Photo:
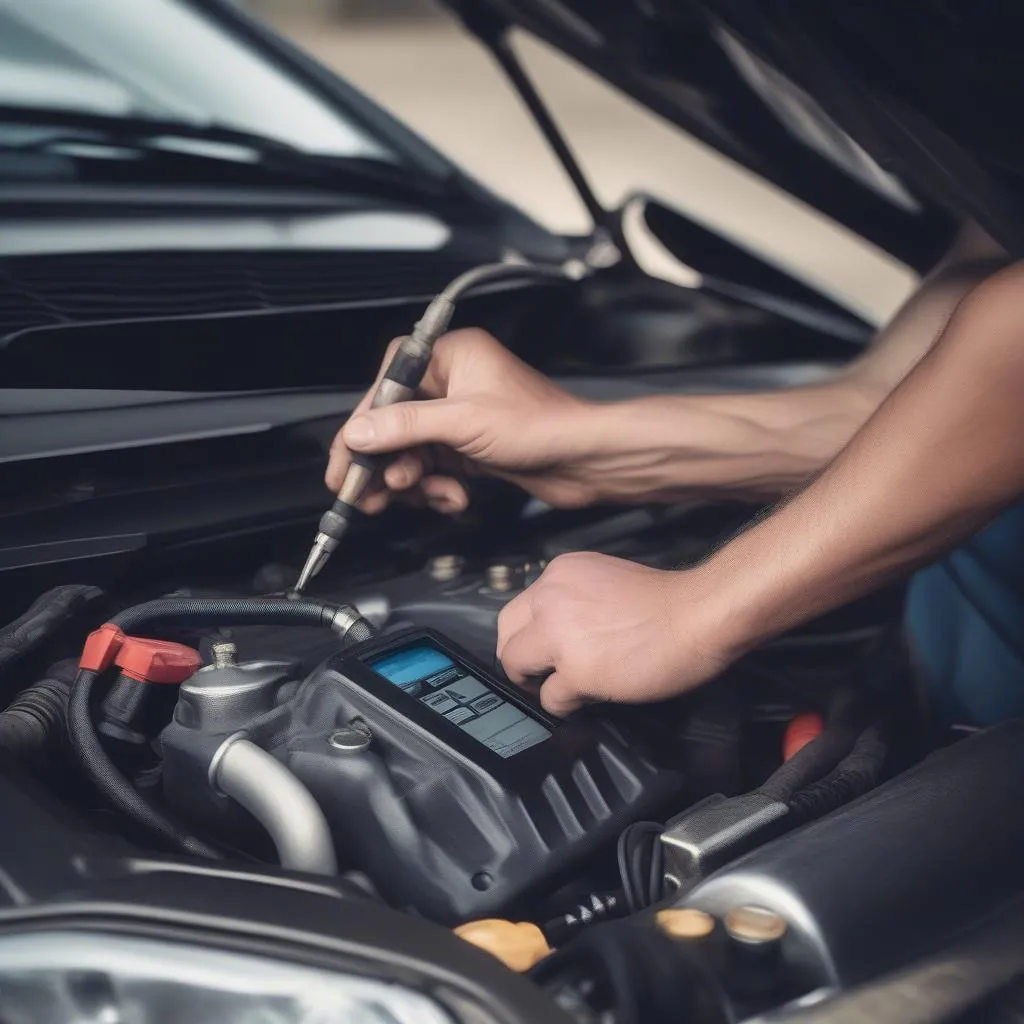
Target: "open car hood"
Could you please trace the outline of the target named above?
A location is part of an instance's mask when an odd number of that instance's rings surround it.
[[[756,4],[726,0],[443,0],[489,46],[515,26],[548,42],[679,127],[920,271],[932,264],[949,240],[957,220],[970,215],[1011,249],[1019,241],[1017,199],[969,122],[970,96],[951,91],[965,81],[991,103],[1013,63],[998,51],[997,37],[959,0],[913,0],[897,5],[866,5],[850,0],[771,0]],[[933,68],[903,59],[917,41],[940,63]],[[1008,11],[999,17],[1018,22],[1022,16]]]

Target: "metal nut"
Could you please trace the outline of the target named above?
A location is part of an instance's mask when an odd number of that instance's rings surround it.
[[[211,651],[214,667],[219,668],[234,667],[237,663],[237,648],[235,644],[230,642],[217,642],[212,644]]]
[[[487,572],[487,582],[488,586],[492,591],[500,593],[509,592],[512,588],[512,571],[511,567],[505,564],[495,564],[488,567]]]
[[[435,580],[439,582],[446,582],[456,578],[461,574],[464,566],[464,559],[457,555],[439,555],[429,561],[427,568],[428,574]]]

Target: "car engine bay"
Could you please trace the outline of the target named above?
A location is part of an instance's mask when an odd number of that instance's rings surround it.
[[[1012,890],[1017,874],[1003,859],[1020,836],[993,811],[1019,796],[1020,773],[998,770],[1015,752],[1019,729],[1012,725],[929,751],[936,744],[912,698],[894,624],[899,594],[884,594],[840,611],[756,652],[700,692],[657,707],[596,708],[564,723],[549,719],[531,696],[508,683],[494,657],[497,613],[553,559],[577,549],[600,550],[665,568],[692,564],[750,518],[744,507],[697,504],[663,508],[566,512],[527,506],[507,530],[448,532],[448,545],[397,536],[386,561],[407,571],[319,581],[315,596],[288,599],[296,568],[286,563],[255,564],[250,579],[197,588],[171,579],[131,607],[93,587],[63,586],[44,594],[5,634],[10,666],[71,657],[19,693],[0,717],[0,742],[8,762],[81,816],[94,842],[130,843],[133,873],[162,873],[181,860],[233,877],[229,864],[273,887],[286,875],[319,880],[335,894],[450,929],[511,965],[531,966],[531,983],[577,1020],[612,1011],[628,1021],[625,1006],[685,1005],[692,1020],[742,1019],[812,994],[842,989],[895,966],[908,948],[952,932]],[[972,897],[935,912],[918,909],[937,887],[970,876]],[[857,936],[866,926],[888,935],[870,950]]]
[[[656,705],[592,705],[562,720],[545,713],[536,686],[514,686],[496,656],[498,614],[562,557],[594,551],[670,571],[692,568],[769,511],[711,493],[660,505],[551,508],[496,477],[472,477],[469,509],[449,517],[401,502],[364,517],[353,498],[307,588],[299,585],[316,520],[332,500],[322,482],[331,441],[373,381],[389,339],[423,342],[429,297],[452,299],[434,328],[480,327],[573,395],[590,401],[799,388],[831,379],[879,336],[867,315],[730,234],[693,195],[694,216],[642,191],[607,209],[513,38],[532,35],[779,194],[818,213],[901,269],[931,275],[970,216],[1010,250],[1020,223],[1000,146],[979,144],[966,88],[993,76],[988,110],[1012,92],[1017,50],[992,45],[991,19],[947,11],[948,49],[933,10],[892,18],[838,10],[834,34],[822,6],[510,0],[445,2],[502,69],[593,221],[585,235],[552,234],[233,2],[68,5],[55,20],[38,1],[0,10],[16,92],[4,105],[0,295],[0,1017],[4,1024],[651,1024],[999,1023],[1020,1020],[1024,994],[1024,718],[981,730],[937,721],[904,632],[904,587],[889,586],[757,647],[698,690]],[[933,47],[956,94],[922,117],[904,41]],[[431,351],[412,344],[403,372],[383,378],[414,398]],[[97,71],[100,96],[125,94],[124,109],[92,111],[81,66]],[[650,276],[634,242],[644,238],[683,275]],[[139,117],[158,96],[183,100],[181,116]],[[321,152],[325,127],[370,148]],[[857,56],[857,36],[877,31],[880,43]],[[67,110],[50,95],[65,81]]]
[[[0,715],[0,813],[19,824],[17,840],[0,857],[1,925],[41,917],[103,930],[146,917],[160,940],[182,928],[202,931],[202,945],[230,951],[258,936],[277,958],[339,944],[362,972],[431,993],[452,1020],[729,1021],[803,1009],[891,973],[1005,911],[1020,889],[1022,824],[1009,813],[1023,795],[1018,722],[971,736],[936,729],[918,692],[901,631],[902,588],[888,588],[759,647],[701,690],[655,706],[593,706],[563,721],[545,714],[534,691],[510,684],[495,656],[498,613],[560,557],[591,550],[668,570],[693,566],[763,513],[747,505],[705,499],[651,507],[551,509],[498,480],[474,480],[471,509],[455,519],[401,506],[353,521],[353,533],[305,594],[293,591],[316,507],[324,507],[323,455],[353,395],[217,390],[182,396],[112,390],[74,419],[31,404],[63,393],[27,392],[25,415],[50,424],[48,453],[10,447],[5,474],[13,499],[6,517],[0,671],[7,703]],[[566,381],[592,397],[813,379],[828,366],[721,364],[722,351],[680,374],[658,356],[663,319],[652,325],[633,285],[597,280],[561,299],[563,330],[622,312],[638,345],[632,366],[614,375],[592,364]],[[536,323],[553,321],[515,291],[471,300],[472,314],[542,366]],[[736,303],[733,332],[765,329]],[[371,331],[380,336],[398,314],[389,306]],[[46,342],[31,357],[43,372]]]

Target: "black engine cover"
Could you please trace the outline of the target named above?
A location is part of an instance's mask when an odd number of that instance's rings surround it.
[[[639,741],[601,717],[584,715],[552,726],[550,738],[505,760],[492,752],[370,670],[365,659],[414,639],[428,639],[454,656],[507,701],[526,707],[523,697],[436,633],[414,630],[403,638],[376,641],[330,658],[290,695],[284,683],[278,705],[245,725],[245,736],[286,764],[311,792],[330,822],[340,862],[365,871],[388,902],[445,923],[506,912],[537,886],[551,887],[616,838],[625,825],[664,810],[684,786],[680,772],[656,765]],[[205,777],[211,749],[229,733],[220,714],[207,723],[195,708],[180,705],[174,721],[163,733],[165,797],[170,804],[211,833],[238,842],[254,824],[238,806],[213,792]],[[373,738],[365,750],[345,750],[331,744],[332,733],[350,728],[354,720],[364,724]]]

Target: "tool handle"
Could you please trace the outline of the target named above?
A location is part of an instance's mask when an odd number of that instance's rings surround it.
[[[373,396],[370,408],[381,408],[412,399],[424,375],[430,359],[430,350],[412,343],[410,352],[404,345],[395,354],[387,368]],[[365,483],[362,489],[369,483],[370,475],[375,474],[390,459],[391,455],[374,455],[350,452],[349,475],[357,467],[362,470]],[[340,496],[321,524],[321,532],[334,536],[343,530],[351,513],[350,506]],[[323,526],[329,519],[334,526],[334,533]],[[348,483],[355,483],[355,477],[351,481],[346,477]],[[346,519],[346,523],[341,523],[342,516]],[[344,485],[341,493],[346,492]]]
[[[398,388],[406,389],[409,398],[421,384],[431,358],[431,349],[427,346],[418,345],[411,339],[406,339],[396,352],[387,368],[381,383],[390,382]]]
[[[380,468],[385,459],[385,456],[360,453],[350,453],[350,464],[359,466],[369,471],[373,472]]]
[[[430,358],[429,354],[411,355],[400,348],[393,358],[377,388],[371,403],[371,408],[381,408],[412,399],[425,373]],[[376,472],[387,460],[389,456],[350,453],[350,463],[371,472]]]

